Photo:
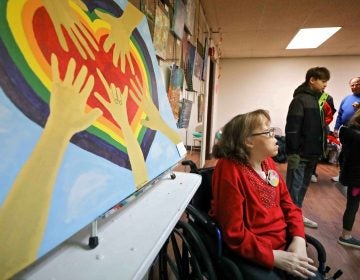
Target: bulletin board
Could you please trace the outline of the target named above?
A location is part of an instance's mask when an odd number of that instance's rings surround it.
[[[131,196],[183,158],[178,149],[182,144],[163,84],[146,18],[136,7],[124,0],[55,1],[51,0],[0,0],[0,153],[2,160],[0,166],[0,275],[6,279],[41,257],[115,205]]]

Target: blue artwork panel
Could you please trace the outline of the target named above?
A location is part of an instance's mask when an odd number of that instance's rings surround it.
[[[45,254],[115,205],[138,192],[143,187],[176,164],[183,157],[178,150],[181,141],[162,80],[146,19],[138,9],[126,1],[96,0],[55,1],[51,0],[2,0],[0,5],[0,153],[2,159],[0,166],[0,275],[7,279]]]

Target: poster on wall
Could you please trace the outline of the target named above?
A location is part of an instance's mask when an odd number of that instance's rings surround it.
[[[174,63],[171,67],[170,82],[169,84],[168,97],[173,114],[176,121],[179,117],[179,110],[180,96],[182,92],[184,76],[183,71],[180,67],[175,64]]]
[[[193,35],[194,31],[194,27],[196,8],[196,4],[195,0],[187,0],[186,5],[186,12],[185,23],[185,27],[189,34],[192,35]]]
[[[200,41],[198,39],[197,41],[197,45],[195,59],[194,74],[195,78],[196,76],[199,80],[202,79],[202,75],[204,62],[204,48]]]
[[[202,77],[201,75],[203,81],[206,80],[207,76],[207,72],[209,57],[209,43],[210,43],[208,38],[205,38],[204,56],[203,64],[202,75]]]
[[[177,146],[181,141],[162,80],[146,18],[136,7],[124,0],[104,1],[2,0],[0,4],[0,152],[2,159],[0,171],[0,274],[5,280],[44,255],[112,207],[132,195],[176,164],[184,156],[179,154]]]
[[[204,105],[204,94],[198,94],[198,121],[199,123],[203,122],[203,117],[205,108]]]
[[[160,6],[157,6],[156,9],[155,23],[154,32],[154,36],[153,38],[155,51],[157,56],[163,59],[166,59],[167,49],[168,38],[170,26],[170,21],[167,15]]]
[[[180,109],[179,118],[177,123],[177,127],[180,128],[188,128],[190,120],[191,114],[192,105],[192,101],[183,98],[180,105]]]
[[[187,86],[186,90],[189,91],[193,91],[193,79],[194,65],[195,59],[196,47],[188,41],[187,42],[186,61],[185,66],[186,64],[185,73],[185,78]]]
[[[181,40],[183,36],[184,30],[185,19],[186,13],[185,6],[183,2],[183,0],[175,0],[174,13],[172,24],[172,29],[171,29],[177,38]]]

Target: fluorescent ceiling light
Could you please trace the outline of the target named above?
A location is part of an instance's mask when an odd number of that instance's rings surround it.
[[[338,31],[341,27],[329,27],[327,28],[310,28],[300,29],[296,35],[294,37],[286,48],[287,49],[301,49],[316,48]]]

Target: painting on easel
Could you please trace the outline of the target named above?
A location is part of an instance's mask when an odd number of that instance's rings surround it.
[[[184,156],[176,148],[182,144],[160,74],[146,18],[136,7],[124,0],[85,1],[21,0],[5,0],[0,2],[0,150],[1,158],[0,172],[0,276],[8,278],[41,257],[115,205],[132,195],[173,166]]]

